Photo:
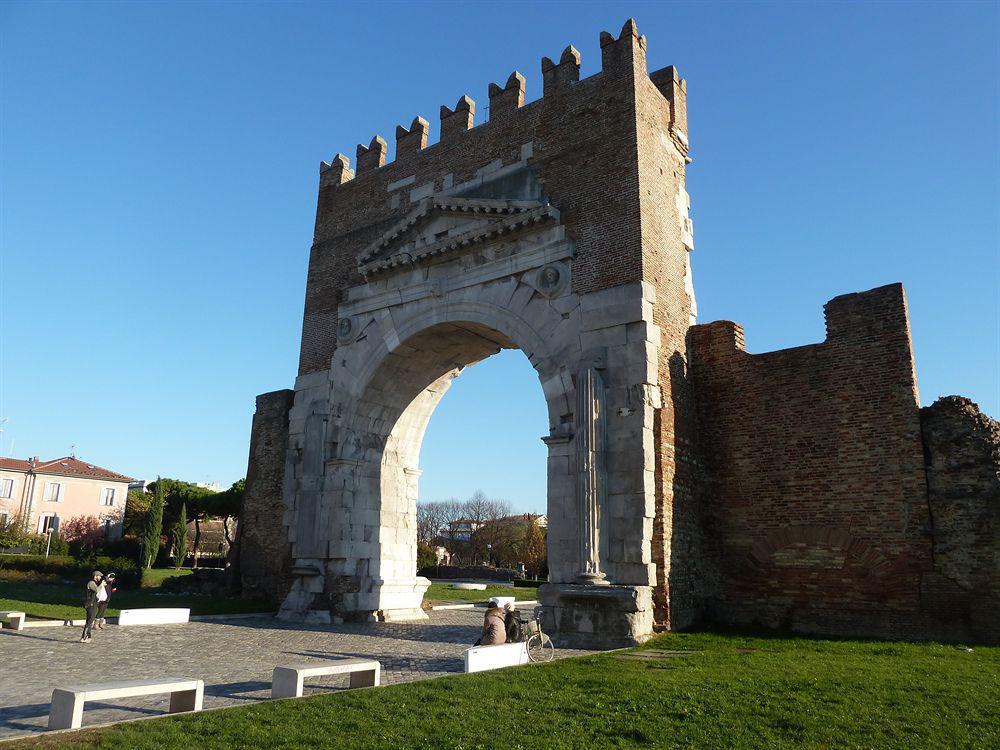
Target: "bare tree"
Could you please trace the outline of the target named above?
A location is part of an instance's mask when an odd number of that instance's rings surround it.
[[[445,521],[443,515],[442,502],[418,502],[416,516],[417,540],[432,546],[440,534]]]
[[[450,525],[462,518],[464,511],[464,505],[455,499],[423,503],[417,502],[417,539],[429,545],[434,545],[439,538],[443,536],[447,537]]]
[[[463,504],[465,518],[470,522],[472,563],[488,559],[491,555],[493,547],[504,544],[508,530],[501,520],[511,515],[511,506],[506,500],[489,498],[481,490],[477,490],[470,499]]]

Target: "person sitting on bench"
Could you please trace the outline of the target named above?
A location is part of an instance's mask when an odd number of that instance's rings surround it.
[[[491,602],[489,607],[486,611],[482,633],[478,641],[474,644],[475,646],[498,645],[506,643],[505,616],[504,609],[498,606],[495,602]]]

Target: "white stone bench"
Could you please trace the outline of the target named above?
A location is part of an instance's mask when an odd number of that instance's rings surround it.
[[[465,651],[465,673],[484,671],[523,664],[529,662],[526,642],[518,642],[495,645],[475,646]]]
[[[189,622],[190,614],[190,608],[144,608],[142,609],[125,609],[120,611],[117,625],[121,627],[139,625],[151,625],[185,623]]]
[[[302,697],[304,678],[319,675],[350,674],[350,688],[379,686],[381,667],[379,661],[357,658],[346,658],[328,662],[278,666],[273,669],[271,699]]]
[[[49,730],[81,728],[84,703],[90,701],[168,693],[170,694],[169,713],[192,711],[201,711],[203,703],[204,684],[202,680],[167,678],[155,680],[143,680],[93,684],[67,688],[57,688],[53,690],[48,726]]]
[[[2,622],[8,622],[7,628],[15,630],[22,630],[26,619],[26,613],[19,611],[0,611],[0,627],[2,627]]]

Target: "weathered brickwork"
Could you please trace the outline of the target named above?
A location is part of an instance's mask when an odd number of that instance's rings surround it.
[[[248,469],[239,531],[240,559],[240,571],[244,596],[263,597],[279,600],[285,595],[290,584],[291,552],[284,516],[283,488],[286,445],[288,441],[288,416],[295,393],[290,390],[282,390],[258,396],[252,425]]]
[[[929,503],[933,533],[935,576],[925,579],[923,592],[929,607],[943,619],[983,640],[1000,642],[1000,422],[985,415],[968,399],[952,396],[939,399],[920,413],[926,462]]]
[[[548,625],[580,645],[624,645],[648,638],[654,627],[676,629],[700,622],[759,623],[827,634],[995,639],[997,576],[996,423],[952,402],[920,413],[905,297],[900,284],[838,297],[826,304],[827,337],[823,343],[763,354],[745,352],[741,327],[727,320],[698,326],[690,260],[694,244],[685,179],[689,158],[686,84],[673,66],[648,73],[645,40],[629,20],[618,35],[600,34],[601,73],[580,81],[580,52],[568,46],[557,61],[542,59],[543,97],[531,103],[520,72],[489,88],[488,122],[475,125],[477,105],[468,95],[440,109],[440,142],[428,144],[429,123],[419,116],[396,129],[394,159],[381,135],[357,147],[354,166],[341,154],[321,166],[314,240],[310,256],[296,390],[260,396],[254,421],[242,548],[244,589],[282,598],[282,617],[322,621],[341,617],[416,618],[426,580],[415,576],[415,521],[420,444],[430,415],[460,369],[505,348],[521,348],[538,373],[549,415],[548,493],[550,582],[538,592]]]
[[[744,351],[742,328],[726,321],[691,328],[692,366],[708,480],[706,492],[710,505],[706,531],[719,566],[719,581],[707,600],[706,616],[725,622],[751,622],[821,633],[890,636],[972,637],[956,612],[941,610],[943,591],[949,589],[935,568],[934,533],[928,499],[921,425],[904,292],[899,284],[836,298],[826,305],[827,339],[820,344],[755,355]],[[994,538],[961,536],[983,555],[996,548]],[[971,522],[967,514],[960,513],[956,525]],[[965,559],[955,567],[970,569]]]

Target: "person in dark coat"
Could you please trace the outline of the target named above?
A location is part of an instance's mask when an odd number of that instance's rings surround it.
[[[98,570],[93,571],[91,580],[86,584],[84,604],[86,612],[86,620],[80,642],[85,643],[91,641],[93,627],[97,618],[97,614],[99,605],[99,593],[105,585],[103,579],[103,574]]]
[[[106,623],[105,614],[112,594],[118,590],[114,587],[116,576],[113,572],[104,577],[104,588],[98,592],[98,607],[96,619],[96,625],[98,629],[103,629]]]
[[[504,607],[505,634],[507,643],[514,643],[524,641],[523,630],[523,624],[520,614],[512,603],[506,603]]]

